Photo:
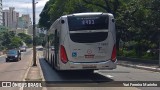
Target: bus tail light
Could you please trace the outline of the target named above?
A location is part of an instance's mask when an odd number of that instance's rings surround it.
[[[66,51],[63,45],[61,45],[60,48],[60,56],[61,60],[63,63],[67,63],[68,61],[68,60],[67,56]]]
[[[116,60],[116,45],[114,45],[112,52],[111,61],[115,62]]]

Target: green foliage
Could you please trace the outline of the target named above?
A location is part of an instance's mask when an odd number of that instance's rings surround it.
[[[18,35],[27,45],[27,46],[31,44],[32,44],[32,37],[24,33],[19,33]]]
[[[42,45],[45,35],[46,34],[40,33],[42,34],[39,34],[39,36],[36,36],[35,40],[36,38],[36,45]]]
[[[40,18],[39,24],[41,27],[45,27],[49,28],[50,25],[58,18],[63,15],[68,14],[74,13],[89,12],[105,12],[112,13],[115,17],[116,21],[117,41],[117,50],[119,50],[119,44],[120,40],[121,40],[127,44],[125,48],[129,49],[128,51],[124,50],[123,54],[125,55],[123,56],[135,56],[140,57],[149,49],[157,49],[160,38],[160,11],[160,0],[97,0],[65,0],[65,3],[64,0],[49,0],[48,2],[41,13]],[[145,54],[144,57],[151,56],[146,54]]]
[[[145,59],[153,59],[154,58],[152,54],[150,53],[146,53],[148,52],[144,53],[142,57],[140,58]]]
[[[137,57],[136,51],[134,50],[129,50],[123,49],[125,50],[119,50],[119,56],[132,57]]]
[[[15,37],[15,33],[11,31],[12,32],[1,32],[0,35],[0,42],[1,46],[0,47],[1,50],[6,49],[11,49],[20,47],[22,45],[22,41],[21,38],[20,38],[16,36]]]
[[[15,48],[17,48],[23,45],[22,41],[20,37],[15,36],[11,39],[11,43],[9,44],[10,46],[9,47],[10,49]]]
[[[49,29],[50,25],[50,16],[48,12],[49,12],[49,2],[47,2],[42,11],[40,14],[39,25],[39,27],[43,28],[42,27]]]

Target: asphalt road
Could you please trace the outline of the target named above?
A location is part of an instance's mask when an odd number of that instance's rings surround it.
[[[26,72],[29,67],[30,60],[32,59],[32,52],[33,51],[29,50],[26,52],[22,52],[22,60],[21,60],[17,62],[5,62],[5,55],[1,56],[0,59],[0,81],[23,81],[24,77],[24,76]],[[20,88],[0,88],[0,90],[17,90]]]
[[[43,55],[42,51],[38,51],[39,59],[40,57],[39,61],[45,81],[54,81],[50,84],[46,84],[51,87],[44,88],[47,90],[121,90],[119,89],[128,90],[160,90],[160,88],[158,87],[114,87],[114,83],[111,82],[118,81],[160,81],[160,73],[151,71],[143,70],[132,68],[120,66],[117,66],[117,69],[113,70],[98,70],[91,74],[90,73],[72,72],[60,72],[62,73],[57,72],[50,66],[48,64],[43,58],[42,53]],[[5,56],[1,56],[0,59],[0,81],[22,81],[24,78],[24,76],[29,66],[30,61],[32,58],[32,52],[33,51],[29,50],[26,52],[22,53],[22,60],[17,62],[5,62]],[[0,88],[0,90],[18,90],[21,88]],[[113,87],[105,87],[109,84],[109,85],[113,85]]]
[[[143,70],[132,68],[120,66],[117,66],[117,69],[113,70],[98,70],[91,74],[89,73],[73,72],[57,72],[44,60],[42,56],[42,52],[38,52],[41,53],[39,58],[40,65],[42,69],[42,72],[46,81],[51,81],[53,82],[47,85],[52,87],[45,88],[48,90],[86,90],[121,90],[119,89],[128,90],[160,90],[160,88],[158,87],[114,87],[114,84],[113,87],[105,87],[112,82],[117,81],[155,81],[160,81],[160,73],[151,71]]]
[[[0,63],[5,63],[5,59],[6,55],[2,55],[1,57],[0,55]]]

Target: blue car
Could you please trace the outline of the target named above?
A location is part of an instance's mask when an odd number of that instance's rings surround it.
[[[9,50],[7,53],[6,62],[11,61],[17,61],[21,60],[21,55],[20,51],[16,50]]]

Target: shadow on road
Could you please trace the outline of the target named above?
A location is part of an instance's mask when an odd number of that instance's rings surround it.
[[[47,83],[52,84],[80,84],[80,82],[82,86],[82,84],[93,83],[103,83],[112,82],[113,80],[102,75],[97,73],[90,73],[79,71],[72,71],[58,72],[53,69],[43,58],[40,58],[39,61],[44,77],[44,79],[45,79]]]

